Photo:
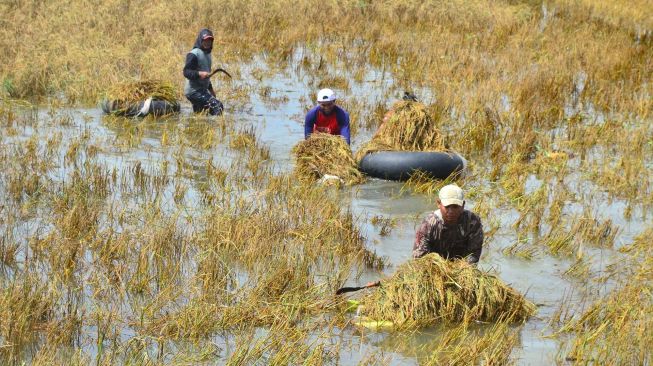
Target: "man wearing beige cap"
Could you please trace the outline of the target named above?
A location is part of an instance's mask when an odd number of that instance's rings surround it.
[[[480,218],[474,213],[464,209],[465,202],[462,189],[454,184],[443,187],[439,192],[438,199],[438,205],[439,209],[429,214],[417,229],[413,250],[413,257],[418,258],[430,253],[437,253],[444,258],[451,259],[464,259],[471,263],[478,263],[481,254],[483,241],[483,230]]]

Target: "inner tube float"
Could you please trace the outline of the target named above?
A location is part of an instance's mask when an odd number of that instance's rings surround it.
[[[359,169],[367,175],[381,179],[403,181],[408,179],[413,174],[419,170],[433,178],[440,179],[445,179],[455,172],[461,172],[466,169],[467,163],[465,159],[457,153],[451,152],[432,152],[410,151],[379,151],[366,154],[361,160],[359,164]]]
[[[180,103],[149,98],[141,102],[133,103],[127,105],[123,102],[115,100],[104,100],[101,102],[101,106],[104,113],[118,116],[131,117],[144,117],[150,115],[158,117],[180,112]]]

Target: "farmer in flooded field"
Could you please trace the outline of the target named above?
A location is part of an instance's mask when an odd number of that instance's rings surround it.
[[[392,108],[386,112],[383,118],[381,123],[378,128],[376,134],[375,132],[375,136],[381,131],[384,124],[388,122],[391,119],[395,112],[394,108]],[[408,91],[405,91],[402,97],[402,100],[406,102],[418,102],[416,95]]]
[[[223,104],[217,99],[210,80],[210,75],[212,64],[211,54],[214,37],[212,31],[205,28],[200,31],[198,35],[192,50],[187,54],[183,73],[186,80],[184,91],[185,96],[193,104],[193,111],[197,113],[206,111],[211,115],[220,115],[223,110]]]
[[[319,132],[342,136],[350,145],[350,125],[349,114],[343,109],[335,104],[336,96],[333,90],[329,89],[323,89],[318,92],[317,100],[318,105],[313,108],[306,114],[304,127],[305,129],[305,138],[308,139],[311,134],[315,132]]]
[[[438,199],[438,205],[439,209],[429,214],[419,227],[417,231],[413,248],[413,257],[418,258],[430,253],[436,253],[447,259],[465,259],[469,263],[474,264],[479,261],[482,249],[483,239],[483,230],[481,220],[475,213],[464,209],[465,204],[463,190],[454,184],[443,187],[439,192]]]

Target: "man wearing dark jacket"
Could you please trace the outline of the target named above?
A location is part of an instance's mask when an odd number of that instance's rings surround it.
[[[445,259],[464,259],[468,262],[474,264],[478,262],[481,255],[483,240],[483,230],[480,218],[474,213],[463,208],[465,203],[463,192],[457,185],[451,184],[444,187],[439,191],[438,202],[439,209],[429,214],[417,230],[413,250],[413,257],[418,258],[432,252],[437,253]]]
[[[198,35],[192,50],[187,54],[183,73],[186,80],[184,93],[188,100],[192,103],[194,112],[200,112],[207,111],[212,115],[220,115],[223,110],[223,105],[216,97],[211,83],[209,77],[212,65],[211,54],[214,36],[211,30],[205,28],[200,31]]]

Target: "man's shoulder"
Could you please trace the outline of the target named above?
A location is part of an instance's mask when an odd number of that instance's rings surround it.
[[[442,216],[439,209],[434,211],[429,212],[429,213],[424,220],[425,221],[432,225],[441,225],[443,222]]]
[[[319,108],[319,105],[311,108],[306,114],[307,117],[312,117],[317,115],[317,112]]]
[[[341,115],[344,116],[349,116],[349,114],[345,109],[338,105],[335,106],[336,113]]]
[[[475,213],[469,210],[464,210],[464,214],[471,223],[478,222],[480,223],[481,221],[480,217]]]

